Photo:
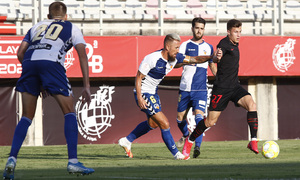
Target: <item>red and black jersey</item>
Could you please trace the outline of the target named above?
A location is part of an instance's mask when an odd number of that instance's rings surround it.
[[[221,48],[222,52],[223,52],[223,56],[220,61],[217,65],[218,70],[217,71],[216,79],[214,83],[215,86],[223,88],[232,88],[236,87],[239,83],[238,75],[239,67],[239,57],[240,59],[238,44],[234,44],[230,41],[228,36],[221,40],[217,46],[217,48]]]

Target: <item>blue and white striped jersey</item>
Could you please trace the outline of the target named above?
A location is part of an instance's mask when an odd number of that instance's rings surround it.
[[[37,60],[47,60],[51,61],[58,62],[64,67],[65,56],[68,50],[74,46],[80,43],[86,44],[83,38],[83,36],[79,28],[74,25],[68,21],[49,19],[50,20],[45,20],[38,23],[31,28],[27,33],[23,40],[29,43],[29,47],[25,53],[23,61],[30,60],[34,61]]]
[[[162,50],[159,50],[148,55],[144,58],[139,67],[139,71],[143,74],[146,75],[144,79],[142,81],[141,89],[141,93],[146,93],[155,94],[157,90],[157,87],[162,80],[174,67],[177,63],[182,63],[185,57],[183,54],[179,53],[177,55],[175,61],[171,62],[164,59],[161,54]]]
[[[192,91],[206,91],[207,89],[207,76],[208,60],[207,62],[198,64],[188,65],[184,65],[181,79],[180,84],[180,90],[189,92]],[[204,41],[200,44],[196,43],[191,40],[186,40],[188,41],[183,42],[180,47],[179,52],[186,55],[191,56],[212,55],[213,53],[213,46],[209,44]],[[208,61],[212,61],[212,59]]]

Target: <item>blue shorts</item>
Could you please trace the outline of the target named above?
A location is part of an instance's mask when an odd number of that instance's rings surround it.
[[[65,68],[59,63],[46,60],[41,60],[37,61],[24,61],[22,64],[22,72],[21,76],[18,81],[16,87],[16,91],[23,92],[27,92],[37,97],[40,93],[42,88],[52,95],[55,94],[60,94],[66,96],[74,95],[72,93],[71,86],[68,79],[66,75]]]
[[[186,110],[191,107],[193,108],[193,112],[196,109],[200,110],[203,112],[207,111],[206,110],[207,98],[207,91],[190,91],[192,92],[182,91],[180,89],[179,93],[179,97],[178,102],[177,112],[182,112]]]
[[[160,99],[158,95],[159,94],[155,94],[143,93],[143,97],[147,103],[147,109],[141,109],[141,111],[145,112],[147,116],[148,119],[150,117],[161,111],[161,104]],[[138,106],[138,102],[136,92],[134,92],[135,99]]]

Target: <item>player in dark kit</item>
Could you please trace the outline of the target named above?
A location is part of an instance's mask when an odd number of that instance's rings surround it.
[[[212,127],[217,121],[221,113],[227,106],[230,101],[234,102],[236,106],[240,106],[248,111],[247,116],[247,121],[250,128],[251,140],[248,145],[248,148],[258,155],[259,152],[257,146],[257,133],[258,123],[256,105],[251,95],[240,85],[238,77],[239,63],[240,55],[238,46],[241,35],[242,23],[238,20],[232,19],[227,22],[227,37],[223,38],[216,47],[221,48],[223,56],[217,66],[218,71],[217,72],[216,78],[212,92],[211,100],[208,115],[204,121],[200,121],[197,125],[195,129],[189,137],[190,138],[186,138],[185,144],[183,149],[183,153],[185,156],[189,156],[192,146],[196,138],[202,134],[208,127]]]

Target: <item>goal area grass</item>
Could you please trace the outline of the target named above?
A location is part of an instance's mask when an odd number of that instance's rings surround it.
[[[98,179],[123,179],[134,180],[138,179],[153,180],[185,180],[208,179],[300,179],[300,140],[278,140],[277,142],[280,147],[280,155],[275,159],[266,159],[260,154],[255,154],[247,148],[248,141],[229,141],[203,142],[201,148],[201,154],[197,159],[192,158],[186,161],[182,160],[175,160],[167,148],[164,143],[151,143],[147,144],[133,143],[132,146],[133,158],[127,158],[122,148],[117,144],[81,145],[78,146],[78,159],[86,166],[95,169],[95,173],[87,176],[78,176],[67,173],[67,150],[66,145],[33,147],[23,146],[20,151],[15,172],[15,180],[29,180],[40,179],[44,180],[63,179]],[[10,150],[10,146],[0,146],[1,165],[3,170]],[[258,143],[260,149],[264,141]],[[193,148],[190,154],[193,155]]]

